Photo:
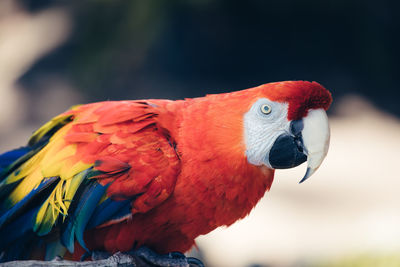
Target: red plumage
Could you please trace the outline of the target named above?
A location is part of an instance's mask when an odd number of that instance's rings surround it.
[[[243,98],[239,92],[238,95],[208,96],[205,101],[200,99],[173,102],[158,100],[149,100],[145,105],[134,102],[118,103],[122,110],[134,109],[132,113],[123,111],[123,118],[119,118],[112,122],[110,109],[116,109],[115,102],[107,102],[80,107],[72,112],[76,124],[66,136],[90,136],[94,128],[101,133],[96,140],[85,143],[79,142],[76,156],[88,162],[95,160],[95,168],[108,174],[95,177],[103,184],[113,181],[106,193],[115,200],[141,194],[132,204],[132,218],[117,224],[107,224],[87,232],[85,238],[88,248],[94,250],[125,251],[144,244],[161,253],[172,251],[187,251],[194,243],[194,238],[201,234],[205,234],[221,225],[228,225],[245,216],[263,195],[272,182],[273,170],[249,165],[243,153],[241,116],[247,107],[239,108]],[[99,116],[98,120],[83,119],[84,128],[80,126],[81,117],[89,118],[87,112],[91,112],[93,116]],[[224,107],[231,107],[238,106],[233,113],[224,112]],[[75,253],[75,258],[80,258],[82,251],[78,249]],[[99,105],[98,109],[93,109],[93,105]],[[253,179],[250,184],[245,179]],[[81,132],[90,131],[86,135]]]
[[[331,102],[330,93],[317,83],[299,81],[266,84],[247,90],[178,101],[159,100],[104,102],[80,106],[60,116],[71,116],[71,121],[66,124],[63,135],[59,144],[60,148],[71,146],[75,152],[68,160],[70,165],[81,162],[101,172],[90,178],[103,185],[109,184],[106,193],[107,197],[117,201],[133,198],[131,205],[131,214],[119,220],[111,220],[85,232],[84,239],[89,250],[105,250],[111,252],[131,250],[145,244],[160,253],[175,251],[186,251],[192,247],[197,236],[208,233],[219,226],[232,224],[237,220],[246,216],[271,186],[275,170],[266,167],[249,164],[245,152],[243,117],[253,103],[262,97],[278,102],[289,103],[288,120],[294,120],[304,117],[310,108],[328,108]],[[84,250],[77,244],[73,256],[76,260],[83,254]],[[53,144],[50,138],[49,146]]]
[[[290,81],[288,82],[278,82],[259,86],[261,87],[265,87],[266,92],[271,100],[281,102],[285,102],[289,104],[288,117],[289,120],[296,120],[305,117],[309,109],[323,108],[327,111],[332,101],[331,93],[318,83],[317,82],[297,81]]]

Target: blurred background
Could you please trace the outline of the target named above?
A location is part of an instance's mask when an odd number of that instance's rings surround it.
[[[304,166],[285,171],[277,171],[272,189],[248,217],[227,228],[222,228],[198,239],[199,253],[206,265],[215,267],[256,266],[400,266],[400,176],[398,168],[400,161],[400,104],[399,100],[400,34],[399,1],[345,0],[320,1],[316,0],[245,1],[227,0],[135,1],[107,0],[70,1],[58,0],[0,0],[0,152],[23,145],[33,131],[52,117],[74,104],[106,100],[153,98],[179,99],[248,88],[264,83],[285,80],[303,80],[318,81],[333,92],[334,102],[329,112],[332,134],[330,151],[320,170],[306,183],[297,185],[305,170]]]

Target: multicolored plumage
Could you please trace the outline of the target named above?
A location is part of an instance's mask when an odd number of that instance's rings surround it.
[[[159,252],[186,251],[194,244],[194,237],[207,233],[221,225],[229,225],[248,214],[272,183],[275,168],[293,167],[305,161],[299,154],[304,152],[298,142],[303,142],[300,131],[292,135],[294,140],[291,146],[297,149],[280,158],[280,147],[276,150],[279,135],[290,132],[294,121],[300,121],[314,110],[326,110],[332,101],[328,91],[315,82],[296,81],[273,83],[237,92],[176,101],[163,100],[111,101],[77,106],[53,119],[35,132],[25,147],[0,155],[0,248],[2,261],[17,259],[42,258],[51,259],[58,255],[70,255],[77,260],[85,251],[102,250],[111,252],[126,251],[145,245]],[[311,167],[313,172],[320,165],[327,149],[326,125],[324,135],[316,140],[326,142],[314,149],[319,157]],[[272,112],[261,114],[258,107],[260,101],[271,108]],[[264,135],[270,138],[263,141],[261,123],[273,128]]]

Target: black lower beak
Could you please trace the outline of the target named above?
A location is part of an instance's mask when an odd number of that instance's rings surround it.
[[[269,156],[269,162],[271,166],[275,169],[282,169],[291,168],[297,166],[301,164],[307,160],[307,156],[304,151],[303,147],[304,147],[301,135],[301,131],[303,128],[303,122],[300,120],[291,122],[291,134],[286,133],[279,136],[275,141],[270,151]]]

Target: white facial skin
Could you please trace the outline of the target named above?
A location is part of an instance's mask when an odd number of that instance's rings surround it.
[[[254,103],[250,109],[244,116],[244,133],[247,159],[250,164],[259,166],[264,165],[269,168],[273,169],[269,162],[269,153],[276,140],[280,135],[285,134],[292,135],[290,132],[290,122],[287,118],[288,108],[288,103],[279,103],[271,101],[265,98],[260,98]],[[307,169],[306,174],[300,182],[302,182],[312,175],[320,166],[328,151],[329,146],[330,132],[328,118],[324,109],[310,109],[307,115],[302,119],[304,127],[302,133],[304,149],[307,156]],[[262,109],[266,104],[268,108],[268,112]]]
[[[282,133],[289,133],[290,125],[290,121],[287,120],[288,104],[284,103],[279,103],[271,101],[265,98],[260,98],[254,103],[250,109],[244,116],[244,132],[246,148],[246,154],[248,162],[256,166],[264,165],[270,168],[272,168],[269,163],[269,152],[275,141]],[[271,108],[271,112],[268,114],[264,114],[261,109],[263,105],[267,105]]]

